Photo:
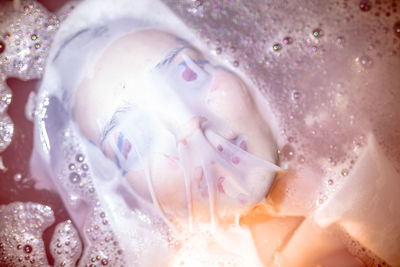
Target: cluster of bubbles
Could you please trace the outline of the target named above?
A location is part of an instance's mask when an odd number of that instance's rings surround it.
[[[49,266],[42,237],[45,230],[55,222],[54,213],[50,207],[34,203],[14,202],[10,204],[0,206],[0,266]],[[50,251],[55,260],[54,266],[74,266],[81,255],[82,249],[82,245],[77,231],[70,220],[67,220],[58,224],[55,228],[54,234],[50,243]]]
[[[361,2],[360,0],[359,6],[360,10],[364,12],[367,12],[371,10],[372,6],[372,4],[370,0],[362,0]]]
[[[359,108],[374,104],[381,114],[389,109],[382,99],[394,99],[393,92],[399,92],[391,84],[377,85],[373,79],[380,75],[379,68],[389,62],[397,64],[394,57],[400,53],[400,16],[397,1],[368,0],[348,1],[324,1],[319,4],[314,1],[283,2],[265,1],[261,3],[236,0],[214,0],[204,1],[201,6],[201,16],[187,11],[196,7],[193,0],[182,1],[184,5],[176,5],[173,0],[164,0],[189,26],[197,30],[198,35],[207,42],[216,55],[244,73],[269,101],[279,118],[282,133],[295,141],[286,140],[279,152],[281,162],[299,168],[305,163],[317,165],[303,157],[318,159],[322,163],[320,168],[313,168],[319,177],[327,177],[314,182],[321,183],[321,192],[317,192],[315,199],[316,207],[325,202],[335,190],[349,178],[354,165],[366,145],[365,134],[370,124],[365,117],[377,125],[382,125],[381,120],[388,117],[375,114],[365,116]],[[370,97],[373,102],[358,103]],[[388,141],[390,147],[390,140],[381,139],[382,144]],[[391,148],[398,156],[400,150]],[[354,90],[363,94],[355,96]],[[378,96],[372,100],[371,95]],[[375,132],[382,131],[382,127]]]
[[[377,45],[384,46],[390,42],[396,43],[400,33],[400,23],[384,18],[372,22],[361,27],[372,34],[374,41],[361,42],[360,36],[353,36],[344,31],[339,32],[326,25],[334,25],[339,28],[351,27],[351,22],[357,20],[353,12],[361,12],[369,15],[373,10],[397,13],[397,1],[386,1],[385,5],[380,1],[361,0],[357,4],[352,4],[346,0],[341,3],[327,3],[320,7],[329,11],[332,17],[321,18],[320,23],[305,2],[302,13],[310,12],[311,23],[306,23],[299,19],[299,23],[290,26],[285,16],[296,11],[294,5],[284,4],[278,7],[273,3],[267,1],[262,7],[254,3],[243,3],[239,1],[207,1],[202,4],[203,12],[203,17],[194,17],[185,12],[185,8],[193,6],[193,1],[188,0],[183,7],[173,5],[171,1],[164,1],[168,4],[193,27],[197,29],[200,36],[207,40],[210,46],[215,49],[216,55],[226,51],[223,57],[232,62],[234,67],[240,67],[276,107],[284,118],[286,116],[293,121],[283,121],[282,126],[293,136],[306,133],[313,138],[323,139],[327,133],[321,123],[317,129],[304,128],[303,120],[309,111],[317,108],[308,106],[308,103],[319,102],[326,106],[331,106],[330,111],[337,121],[344,120],[353,132],[357,132],[356,124],[361,123],[356,116],[357,112],[349,106],[343,106],[346,111],[340,114],[334,113],[336,108],[329,103],[338,102],[339,98],[346,99],[347,91],[352,89],[344,83],[339,90],[330,86],[337,78],[347,74],[339,73],[330,80],[315,81],[313,86],[306,85],[311,89],[300,88],[296,90],[291,88],[305,87],[295,83],[300,80],[305,68],[309,76],[320,74],[325,75],[332,71],[325,67],[328,61],[335,59],[339,65],[346,62],[339,62],[339,55],[350,52],[351,47],[358,46],[359,50],[354,52],[354,63],[360,67],[357,72],[368,72],[376,66],[376,60],[382,60],[384,53],[389,56],[397,53],[396,48],[391,50],[383,50],[375,49]],[[325,141],[337,147],[342,143],[352,143],[352,136],[342,141],[336,134],[335,139]],[[377,26],[384,29],[393,27],[393,33],[389,30],[386,35],[377,34],[373,28]],[[343,14],[343,21],[338,20],[334,13]],[[253,20],[258,22],[266,27],[255,27]],[[321,57],[308,57],[310,51]],[[283,36],[282,41],[274,42],[279,35]],[[266,15],[273,12],[274,16],[262,16],[263,10]],[[346,120],[347,114],[351,114],[352,120]],[[361,48],[358,42],[362,43],[367,49]],[[236,47],[235,51],[231,51],[230,47]],[[332,57],[325,53],[328,49]],[[294,100],[288,102],[286,96]],[[243,38],[243,32],[249,33]],[[320,87],[320,92],[313,89]],[[379,51],[375,56],[373,50]],[[312,24],[320,26],[312,28]],[[320,14],[327,14],[321,10]],[[338,148],[334,154],[340,152]]]
[[[12,92],[6,83],[7,77],[15,77],[24,80],[38,79],[42,76],[44,66],[53,37],[58,29],[60,22],[66,18],[73,8],[73,3],[56,14],[51,13],[36,1],[30,0],[20,0],[17,5],[13,5],[13,1],[1,1],[0,4],[0,153],[6,149],[11,143],[14,132],[14,124],[7,113],[7,108],[11,102],[12,98]]]
[[[100,204],[100,200],[94,186],[90,170],[90,165],[80,147],[77,137],[73,135],[68,128],[64,133],[63,145],[64,156],[64,165],[58,176],[58,182],[61,188],[67,195],[65,200],[72,209],[80,209],[81,200],[86,202],[88,213],[82,232],[89,242],[85,248],[80,262],[90,266],[103,266],[107,265],[116,266],[124,266],[123,251],[112,230],[106,213]]]
[[[123,251],[111,228],[108,217],[102,206],[95,190],[89,169],[89,164],[78,146],[75,137],[68,132],[64,132],[63,148],[65,160],[56,182],[60,185],[60,189],[67,194],[65,199],[72,209],[81,209],[81,201],[85,201],[87,209],[87,216],[80,236],[70,220],[61,223],[56,226],[50,245],[50,251],[54,259],[54,266],[74,266],[79,259],[79,266],[125,266]],[[43,231],[54,223],[55,219],[51,208],[40,204],[14,202],[8,205],[0,206],[0,265],[13,266],[48,266],[44,245],[42,239]],[[88,240],[83,251],[80,237]],[[22,175],[18,173],[13,178],[18,181],[22,179]]]
[[[23,80],[36,79],[41,77],[43,70],[44,64],[52,38],[59,26],[60,20],[57,16],[52,14],[35,1],[24,0],[20,2],[20,6],[14,6],[11,1],[2,1],[0,4],[0,102],[0,152],[4,151],[10,144],[14,133],[14,124],[6,112],[8,106],[11,102],[12,98],[12,92],[6,83],[7,76],[17,77]]]
[[[67,6],[57,14],[52,14],[37,2],[30,0],[23,0],[15,7],[12,1],[5,1],[0,3],[0,142],[0,153],[8,147],[13,139],[14,125],[11,119],[7,114],[7,109],[12,99],[12,93],[6,82],[6,78],[10,76],[25,80],[41,78],[46,58],[54,35],[58,29],[60,24],[73,8],[73,4]],[[84,196],[90,203],[90,215],[84,230],[91,241],[82,254],[82,245],[78,233],[70,221],[62,222],[57,226],[50,245],[50,249],[55,261],[55,266],[73,266],[82,255],[81,264],[87,266],[124,266],[122,252],[118,243],[114,238],[105,213],[101,208],[89,174],[89,167],[82,153],[74,149],[67,150],[71,153],[65,153],[69,163],[60,176],[68,178],[62,180],[62,185],[71,189],[70,201],[74,201],[76,195]],[[44,245],[42,239],[43,231],[55,222],[53,211],[49,207],[32,203],[23,203],[15,202],[5,206],[0,206],[0,266],[48,266]],[[17,182],[22,180],[22,175],[18,173],[13,178]]]
[[[14,125],[11,119],[8,115],[4,113],[0,115],[0,152],[4,151],[9,145],[11,143],[14,131]],[[11,92],[10,94],[9,93],[11,99]]]
[[[0,266],[48,266],[44,245],[42,238],[43,231],[52,224],[55,222],[54,213],[50,207],[39,204],[31,203],[14,202],[10,204],[0,206]]]
[[[276,52],[280,51],[283,47],[284,44],[285,45],[289,45],[293,44],[294,41],[292,37],[288,36],[286,36],[285,38],[284,36],[282,43],[275,43],[272,45],[272,49],[275,53]],[[283,43],[283,45],[281,44]]]
[[[359,3],[359,9],[363,12],[374,12],[374,15],[378,17],[382,14],[383,15],[387,17],[389,17],[398,12],[398,1],[394,0],[390,1],[384,1],[378,0],[373,2],[372,0],[361,0]]]
[[[84,163],[84,156],[81,154],[77,154],[75,158],[75,162],[68,165],[68,169],[71,171],[69,175],[69,179],[71,183],[75,184],[79,184],[81,181],[81,176],[84,177],[86,177],[86,173],[89,169],[87,163]]]
[[[336,226],[337,235],[339,236],[342,241],[346,245],[349,250],[351,254],[356,256],[360,259],[368,266],[386,267],[390,267],[390,266],[387,262],[382,259],[378,257],[371,251],[355,240],[343,230],[340,226]]]
[[[61,266],[59,267],[68,266],[74,266],[79,258],[81,254],[82,250],[82,245],[78,235],[77,231],[70,220],[61,223],[56,226],[50,245],[50,250],[55,261],[53,266]]]
[[[24,80],[40,78],[42,74],[46,57],[53,37],[59,27],[60,22],[68,13],[63,13],[59,15],[52,14],[35,1],[23,0],[17,8],[11,2],[7,1],[2,4],[0,14],[0,28],[2,31],[0,34],[0,59],[2,64],[0,66],[2,77],[9,76],[20,78]]]

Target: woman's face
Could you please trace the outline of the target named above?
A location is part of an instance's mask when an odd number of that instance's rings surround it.
[[[211,162],[215,184],[217,207],[226,208],[249,206],[263,199],[268,189],[269,184],[253,177],[256,173],[246,176],[248,188],[256,188],[253,194],[258,195],[257,200],[247,196],[239,186],[229,182],[230,171],[208,157],[205,147],[198,141],[205,128],[209,128],[241,149],[268,162],[276,162],[276,145],[268,126],[262,118],[248,89],[240,78],[226,69],[213,65],[207,58],[185,41],[164,32],[153,30],[148,30],[127,35],[113,42],[105,51],[85,77],[77,89],[74,110],[74,117],[82,133],[104,153],[119,168],[134,190],[150,201],[152,193],[146,180],[146,164],[148,168],[154,193],[164,210],[175,215],[187,216],[189,190],[194,215],[208,214],[210,194],[204,165],[193,159],[199,157]],[[184,175],[185,160],[189,166],[190,190]],[[240,159],[232,159],[233,164],[239,164]],[[222,150],[222,147],[216,146],[214,150]],[[193,154],[185,154],[185,149],[189,152]]]

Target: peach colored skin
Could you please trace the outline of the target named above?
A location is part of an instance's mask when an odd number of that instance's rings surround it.
[[[108,120],[118,105],[125,101],[139,97],[141,92],[146,89],[145,72],[155,65],[166,53],[179,44],[175,36],[155,30],[148,30],[127,35],[113,42],[106,50],[95,65],[93,75],[85,77],[77,89],[74,117],[81,130],[86,137],[99,145],[99,125]],[[228,123],[227,127],[219,134],[228,139],[240,135],[247,136],[247,151],[263,159],[274,162],[276,157],[276,146],[267,125],[256,108],[252,97],[244,83],[234,74],[222,68],[216,68],[207,98],[208,108]],[[153,163],[151,167],[152,177],[155,192],[164,210],[178,216],[187,217],[187,209],[184,178],[181,170],[173,159],[167,155],[158,154],[153,159]],[[132,187],[146,199],[151,199],[146,185],[144,171],[129,171],[126,176]],[[207,210],[209,205],[206,198],[202,197],[197,182],[200,182],[201,170],[198,177],[193,177],[192,192],[194,211],[204,215],[203,210]],[[186,49],[185,54],[194,59],[205,59],[201,53],[193,49]],[[184,137],[191,133],[186,131],[191,128],[190,122],[177,126],[182,132],[178,135]],[[114,159],[110,144],[105,143],[105,153],[109,158]],[[227,197],[219,196],[222,204],[232,204],[232,200]],[[179,64],[183,59],[181,54],[174,59],[173,64]]]

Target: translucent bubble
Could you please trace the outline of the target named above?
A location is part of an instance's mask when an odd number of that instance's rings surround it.
[[[72,172],[69,177],[70,181],[75,184],[80,182],[81,180],[81,178],[79,174],[75,172]]]
[[[203,3],[203,1],[201,0],[197,0],[193,2],[193,6],[187,9],[187,10],[190,14],[195,15],[201,17],[203,17],[204,16],[203,11],[204,8],[202,7]]]
[[[287,144],[283,146],[281,152],[282,159],[285,161],[290,161],[295,157],[295,153],[294,149],[291,145]]]
[[[361,56],[357,58],[356,57],[356,62],[362,66],[363,68],[368,69],[372,68],[373,66],[373,62],[372,58],[366,55],[363,55]]]
[[[28,245],[25,245],[23,249],[25,253],[29,254],[30,253],[31,253],[33,249],[31,245],[27,244]]]
[[[344,37],[340,36],[338,38],[337,36],[336,43],[339,47],[343,47],[345,41]]]
[[[395,23],[393,27],[394,32],[397,37],[400,38],[400,21],[399,21]]]
[[[11,102],[12,98],[12,91],[6,87],[0,89],[0,113],[6,112],[5,111],[6,109]],[[2,87],[0,84],[0,88]]]
[[[235,67],[238,67],[239,65],[239,61],[235,60],[233,63],[234,68]]]
[[[272,49],[273,47],[273,51],[280,51],[282,49],[282,45],[279,43],[275,43],[274,45],[273,43]]]
[[[194,3],[195,7],[199,7],[203,5],[203,1],[201,0],[196,0]]]
[[[343,176],[347,176],[349,173],[350,172],[346,169],[344,169],[341,171],[341,175]]]
[[[50,245],[50,250],[55,260],[54,266],[63,266],[62,263],[64,263],[64,265],[73,266],[81,254],[82,252],[82,245],[77,231],[70,220],[68,220],[57,225],[52,238]]]
[[[293,43],[293,39],[292,38],[288,36],[289,37],[285,37],[283,40],[283,43],[287,45],[292,44]]]
[[[319,28],[317,28],[312,31],[312,35],[316,38],[321,38],[324,34],[323,30]]]
[[[72,163],[70,165],[69,163],[68,169],[71,170],[75,170],[76,169],[76,165]]]
[[[84,156],[81,154],[76,155],[76,158],[75,158],[77,162],[83,162],[84,160]]]
[[[15,177],[13,177],[15,182],[18,182],[22,180],[22,174],[18,173],[13,176]]]
[[[0,42],[0,54],[3,53],[6,47],[5,43],[1,41]]]
[[[317,205],[321,205],[327,200],[327,196],[324,194],[320,193],[320,195],[317,200]]]
[[[370,11],[372,7],[372,3],[368,0],[361,0],[359,4],[359,7],[361,11],[366,12]]]
[[[89,166],[85,163],[81,165],[82,170],[84,171],[88,171],[89,170]]]
[[[11,143],[14,131],[14,125],[8,115],[4,115],[0,117],[0,152],[4,151],[9,145]]]
[[[292,94],[292,98],[295,102],[296,101],[299,99],[300,99],[301,95],[301,93],[297,91],[294,91]]]

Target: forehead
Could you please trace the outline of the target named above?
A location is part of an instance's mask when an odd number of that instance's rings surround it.
[[[111,67],[116,64],[122,67],[128,67],[133,68],[138,67],[143,68],[143,64],[153,64],[157,62],[163,54],[164,54],[169,50],[180,45],[183,41],[175,36],[168,33],[154,30],[147,30],[126,35],[112,42],[104,52],[103,55],[98,62],[98,64],[106,65]]]
[[[127,96],[131,95],[132,90],[139,90],[138,87],[145,91],[145,72],[156,65],[171,49],[187,44],[182,40],[171,34],[164,32],[153,30],[147,30],[126,35],[114,41],[107,47],[94,65],[93,69],[85,71],[84,77],[76,90],[74,110],[73,111],[74,117],[84,135],[97,143],[99,126],[105,122],[124,101],[127,101]]]

